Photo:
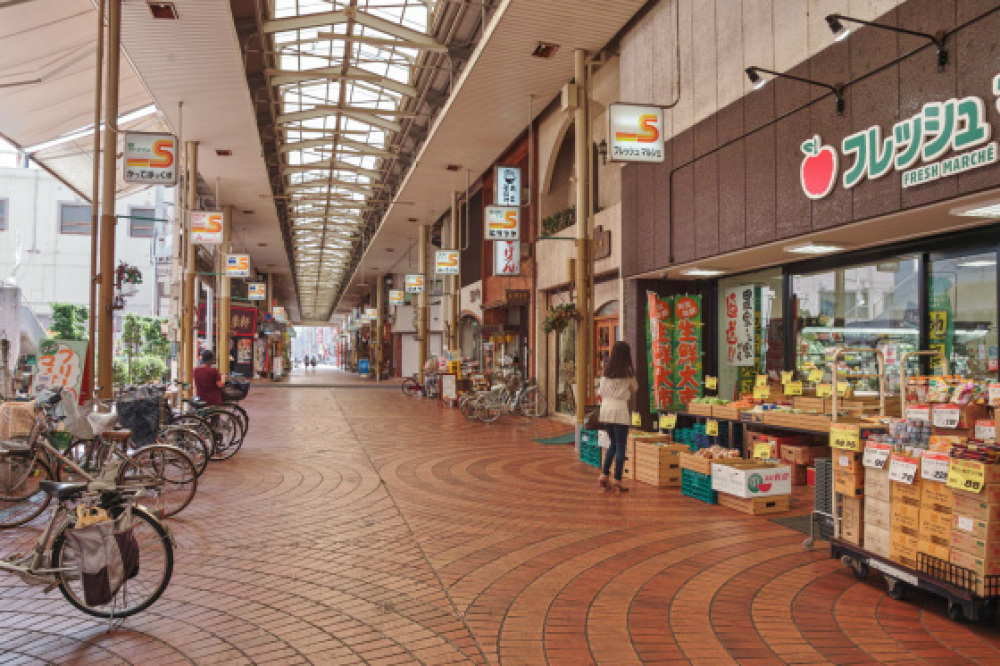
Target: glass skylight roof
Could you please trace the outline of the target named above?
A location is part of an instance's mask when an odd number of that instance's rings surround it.
[[[444,50],[427,33],[438,0],[271,0],[272,16],[264,30],[272,35],[278,70],[267,70],[272,84],[279,88],[279,132],[299,294],[303,319],[326,319],[346,268],[350,251],[372,199],[386,200],[382,176],[393,158],[392,139],[413,115],[417,59],[422,50]]]

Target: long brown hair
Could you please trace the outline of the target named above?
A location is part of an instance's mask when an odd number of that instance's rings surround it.
[[[630,347],[628,343],[624,341],[616,341],[612,348],[607,362],[603,372],[603,376],[609,378],[630,378],[635,376],[635,372],[632,360]]]

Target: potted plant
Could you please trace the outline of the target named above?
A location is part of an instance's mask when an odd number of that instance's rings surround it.
[[[558,333],[565,329],[571,321],[582,319],[581,316],[574,303],[567,303],[552,306],[550,307],[542,324],[542,330],[547,334],[554,332]]]

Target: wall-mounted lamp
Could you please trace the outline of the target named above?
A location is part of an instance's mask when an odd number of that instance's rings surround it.
[[[760,76],[761,73],[768,74],[772,76],[789,79],[825,88],[831,91],[835,95],[836,101],[836,111],[838,115],[843,115],[845,105],[842,85],[832,85],[825,83],[788,74],[753,66],[745,70],[748,78],[753,85],[755,90],[759,89],[767,83],[767,80]]]
[[[608,144],[606,139],[602,139],[600,143],[597,146],[598,153],[602,160],[602,165],[607,165],[608,148]]]
[[[843,21],[882,29],[926,39],[935,44],[937,55],[938,72],[943,71],[948,61],[948,52],[945,46],[945,33],[941,32],[933,34],[914,31],[890,25],[862,20],[838,14],[831,14],[826,17],[826,22],[838,41],[847,37],[850,33],[850,29],[844,28]]]

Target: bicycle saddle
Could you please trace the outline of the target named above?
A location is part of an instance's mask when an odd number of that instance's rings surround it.
[[[39,483],[39,488],[45,492],[50,496],[55,497],[59,500],[66,500],[78,495],[87,489],[89,483],[64,483],[47,480],[44,480]]]
[[[4,440],[0,442],[0,454],[17,455],[22,455],[30,453],[31,449],[30,445],[26,442],[13,440]]]
[[[190,398],[183,401],[188,404],[195,408],[199,409],[207,406],[206,403],[199,398]]]

